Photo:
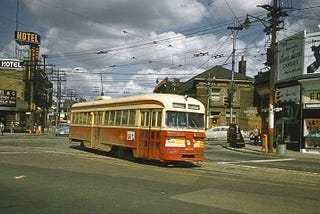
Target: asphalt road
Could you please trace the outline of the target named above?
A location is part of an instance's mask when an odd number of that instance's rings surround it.
[[[8,136],[0,139],[0,213],[165,213],[318,213],[320,206],[319,202],[320,194],[320,175],[315,173],[307,173],[301,170],[290,170],[272,167],[279,162],[272,162],[268,165],[251,166],[242,161],[259,160],[269,158],[262,156],[236,152],[218,146],[208,147],[206,151],[207,160],[200,167],[187,165],[164,167],[154,164],[138,161],[132,162],[111,157],[101,153],[97,153],[80,150],[77,144],[68,144],[67,138],[50,136],[28,136],[24,137]]]
[[[290,170],[295,171],[309,173],[320,174],[320,168],[319,164],[320,158],[318,154],[318,158],[308,158],[308,154],[304,157],[300,156],[293,156],[291,157],[274,154],[257,153],[243,152],[232,152],[224,147],[225,144],[215,142],[215,143],[206,144],[205,151],[206,162],[211,162],[223,164],[233,164],[251,167],[253,168],[264,167],[276,169]]]

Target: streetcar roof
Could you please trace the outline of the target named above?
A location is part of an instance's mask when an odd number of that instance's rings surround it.
[[[153,102],[163,106],[170,109],[175,107],[172,106],[175,104],[179,104],[198,105],[200,109],[192,109],[194,110],[198,110],[202,112],[204,112],[204,107],[202,103],[198,100],[194,98],[186,96],[174,94],[163,94],[153,93],[155,94],[150,94],[135,96],[117,98],[107,99],[103,99],[92,101],[80,103],[73,104],[71,108],[75,108],[90,107],[104,105],[109,105],[121,103],[130,105],[130,103],[133,103],[138,104],[136,103],[146,104],[149,102]],[[178,108],[180,107],[176,107],[174,108]]]

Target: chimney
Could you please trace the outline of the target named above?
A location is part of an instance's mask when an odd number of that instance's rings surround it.
[[[244,57],[243,55],[240,62],[239,60],[239,67],[238,65],[239,69],[239,73],[244,75],[245,77],[246,75],[246,60],[245,62]]]

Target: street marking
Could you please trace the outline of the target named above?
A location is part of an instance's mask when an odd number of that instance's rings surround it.
[[[252,160],[238,161],[222,162],[216,162],[219,164],[232,164],[247,163],[262,163],[273,162],[277,162],[290,161],[297,160],[293,158],[284,158],[282,159],[272,159],[256,160]]]

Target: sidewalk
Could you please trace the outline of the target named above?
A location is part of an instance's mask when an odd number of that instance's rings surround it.
[[[30,138],[42,136],[47,136],[52,137],[50,136],[55,136],[53,132],[49,131],[45,131],[44,133],[39,133],[41,134],[37,135],[34,133],[22,132],[16,133],[10,134],[12,133],[5,132],[4,135],[0,135],[0,142],[1,140],[2,139],[7,139],[18,138],[16,139],[26,138],[24,139]]]
[[[277,153],[277,151],[276,151],[273,153],[267,153],[263,150],[262,152],[262,146],[255,145],[248,143],[242,148],[235,148],[228,146],[224,146],[224,148],[240,152],[249,153],[267,156],[279,157],[296,158],[300,158],[313,159],[320,160],[320,151],[308,152],[303,153],[298,151],[289,150],[287,149],[281,154]]]

